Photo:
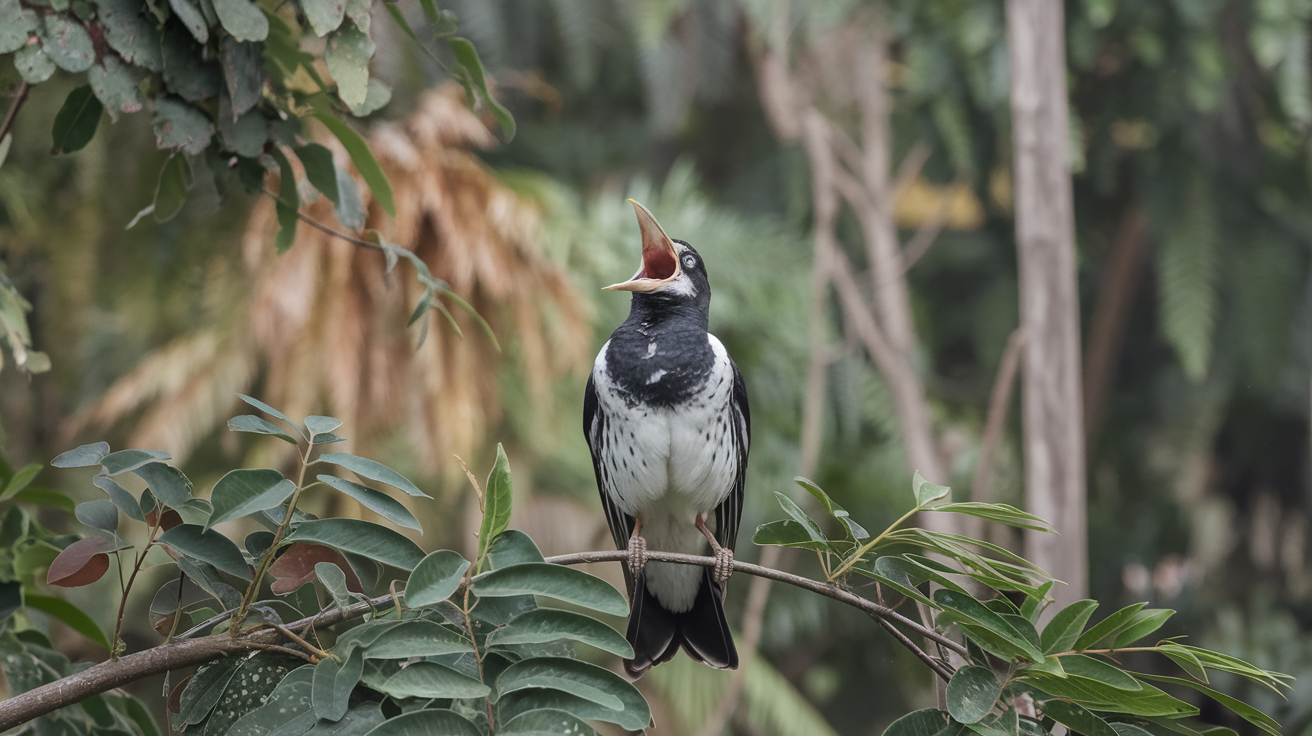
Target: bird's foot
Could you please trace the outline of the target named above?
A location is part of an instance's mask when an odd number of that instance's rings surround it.
[[[720,545],[713,534],[706,525],[704,515],[699,514],[696,518],[695,523],[696,528],[705,536],[711,547],[713,556],[717,559],[713,569],[713,578],[722,585],[732,576],[734,559],[733,550],[724,548]]]
[[[636,578],[641,575],[644,570],[647,563],[647,544],[645,538],[635,533],[630,537],[628,545],[628,553],[627,566],[632,576]]]
[[[713,571],[713,576],[714,580],[722,585],[727,583],[733,572],[734,554],[732,550],[717,546],[714,552],[716,562]]]

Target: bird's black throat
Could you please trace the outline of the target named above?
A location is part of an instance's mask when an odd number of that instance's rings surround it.
[[[607,376],[630,407],[643,405],[669,407],[696,399],[712,372],[716,360],[708,334],[709,287],[701,299],[660,294],[634,294],[629,318],[611,335],[606,357]]]

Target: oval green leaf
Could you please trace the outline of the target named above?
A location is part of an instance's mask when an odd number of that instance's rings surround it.
[[[489,647],[504,645],[543,644],[561,640],[569,640],[581,642],[624,658],[632,658],[633,650],[624,636],[603,622],[578,613],[553,609],[536,609],[519,615],[503,626],[489,634],[485,644]]]
[[[230,431],[254,433],[274,436],[294,445],[298,442],[283,430],[264,419],[254,415],[240,415],[229,420],[227,426]]]
[[[376,637],[365,649],[365,657],[371,659],[398,659],[466,653],[474,651],[473,645],[468,639],[433,621],[421,620],[409,620],[389,628]]]
[[[142,513],[138,499],[125,489],[112,478],[108,476],[99,474],[92,479],[93,484],[107,493],[111,502],[128,517],[140,522],[145,522],[145,518]]]
[[[359,476],[395,487],[408,495],[427,498],[431,498],[405,477],[388,467],[375,461],[346,453],[326,453],[318,457],[317,461],[328,462],[347,469]]]
[[[512,478],[508,460],[502,445],[498,443],[495,463],[486,481],[483,508],[483,516],[479,534],[479,547],[477,557],[480,569],[492,543],[509,525],[513,496]]]
[[[927,708],[910,713],[896,720],[884,731],[882,736],[950,736],[967,730],[963,725],[952,721],[948,714],[935,708]]]
[[[474,592],[482,598],[505,597],[521,595],[540,595],[612,615],[623,616],[628,614],[628,605],[624,596],[606,581],[581,571],[547,563],[533,563],[513,566],[490,572],[475,583]]]
[[[247,581],[251,580],[251,573],[245,560],[237,546],[222,533],[194,524],[181,524],[170,529],[160,536],[158,541],[179,553],[210,564],[222,571]]]
[[[61,454],[51,461],[52,466],[60,468],[88,467],[101,464],[103,460],[110,452],[110,445],[105,442],[98,442],[77,447]]]
[[[422,531],[420,523],[404,505],[382,492],[335,476],[320,474],[315,478],[354,499],[370,510],[400,526]],[[324,435],[314,435],[319,437]]]
[[[526,712],[499,726],[497,733],[506,736],[597,736],[597,732],[583,721],[565,711],[549,709],[543,709]]]
[[[166,452],[155,450],[144,450],[128,449],[104,455],[100,462],[104,473],[111,476],[130,471],[134,471],[151,462],[170,459],[170,455]]]
[[[408,666],[386,680],[378,689],[385,694],[395,698],[484,698],[490,693],[490,689],[480,682],[444,665],[429,661],[419,661]]]
[[[416,608],[434,604],[447,599],[456,591],[465,572],[471,564],[457,553],[450,550],[440,550],[429,554],[416,565],[406,585],[405,600],[407,607]]]
[[[948,711],[953,719],[964,724],[972,724],[981,721],[993,707],[1001,692],[1001,684],[990,668],[977,666],[967,666],[961,668],[953,675],[946,688],[946,698]]]
[[[215,485],[211,493],[212,514],[205,525],[206,530],[219,523],[241,518],[250,514],[279,506],[295,492],[295,484],[273,469],[262,468],[233,470],[223,476]]]
[[[285,542],[306,542],[320,544],[346,552],[357,554],[384,564],[411,571],[423,558],[423,552],[415,543],[394,530],[375,523],[354,519],[332,518],[300,522]]]
[[[634,686],[610,670],[578,660],[563,658],[542,657],[523,660],[504,670],[496,680],[496,697],[520,690],[542,688],[562,691],[609,709],[620,710],[625,706],[618,693]]]
[[[55,118],[52,131],[53,145],[52,154],[70,153],[82,149],[93,138],[103,111],[103,105],[95,96],[91,87],[87,85],[75,89],[70,92]]]
[[[531,538],[523,532],[518,530],[505,530],[494,539],[488,553],[488,561],[492,569],[498,569],[520,564],[544,562],[544,558],[541,552]]]

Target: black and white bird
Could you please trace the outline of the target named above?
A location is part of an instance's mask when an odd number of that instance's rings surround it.
[[[736,669],[738,658],[723,606],[741,514],[750,437],[750,417],[743,377],[719,340],[708,332],[710,286],[702,259],[689,243],[672,240],[649,211],[632,199],[642,235],[642,264],[632,279],[604,288],[632,292],[630,315],[600,350],[586,388],[583,423],[604,510],[616,547],[630,550],[625,572],[631,602],[627,638],[635,653],[624,665],[632,678],[674,657],[681,646],[692,658],[718,669]],[[709,547],[718,564],[710,568],[646,560],[647,549],[702,555]]]

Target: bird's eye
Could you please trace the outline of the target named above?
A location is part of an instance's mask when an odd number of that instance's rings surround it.
[[[693,256],[689,255],[684,257],[683,261],[685,268],[694,268],[696,265],[696,260]]]

